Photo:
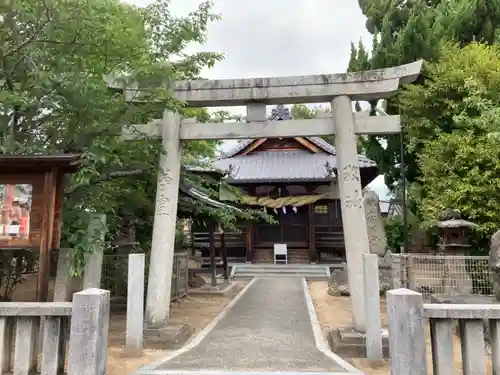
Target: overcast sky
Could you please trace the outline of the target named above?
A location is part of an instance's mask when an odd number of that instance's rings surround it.
[[[317,74],[345,72],[350,55],[350,45],[351,41],[357,44],[360,39],[367,45],[371,46],[371,36],[365,29],[365,18],[359,9],[358,2],[354,0],[215,0],[215,12],[221,15],[222,19],[209,27],[207,43],[201,46],[197,45],[190,46],[190,51],[207,51],[225,53],[225,59],[217,64],[213,69],[205,71],[203,75],[210,79],[242,78]],[[184,15],[195,9],[202,0],[171,0],[171,10],[174,15]],[[140,6],[147,5],[151,0],[127,0],[127,2]],[[381,179],[377,179],[374,187],[382,196],[384,188],[380,186]],[[233,108],[236,113],[244,114],[244,108]]]
[[[350,54],[350,41],[357,42],[361,39],[370,46],[372,38],[365,28],[365,19],[360,10],[357,1],[353,0],[215,0],[215,12],[222,16],[222,20],[212,24],[209,30],[207,43],[200,48],[205,51],[222,52],[227,57],[211,70],[206,72],[207,78],[237,78],[332,73],[345,72]],[[172,0],[171,7],[172,13],[178,15],[186,14],[196,8],[201,0]],[[127,0],[139,6],[147,4],[149,0]]]
[[[214,12],[221,15],[222,19],[211,24],[208,31],[207,42],[203,45],[191,45],[189,51],[206,51],[223,53],[226,58],[211,69],[203,71],[203,77],[211,79],[222,79],[303,75],[345,72],[348,64],[351,40],[357,44],[360,39],[367,45],[371,46],[371,36],[365,29],[365,18],[359,9],[358,2],[354,0],[215,0]],[[172,14],[181,16],[195,10],[202,0],[172,0],[170,7]],[[147,5],[152,0],[124,0],[139,6]],[[244,108],[233,108],[236,113],[244,114]]]

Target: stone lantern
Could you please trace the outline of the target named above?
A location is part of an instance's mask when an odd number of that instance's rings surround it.
[[[443,271],[442,278],[436,291],[445,295],[470,294],[473,288],[473,282],[467,267],[467,260],[463,258],[468,255],[471,247],[469,236],[472,229],[478,226],[471,222],[462,219],[460,214],[456,209],[444,214],[437,224],[440,236],[440,245],[439,243],[440,253],[444,256],[440,266]]]
[[[477,225],[471,222],[462,219],[460,214],[457,210],[453,210],[442,216],[437,225],[439,229],[440,242],[439,247],[441,253],[448,255],[467,255],[471,246],[469,239],[469,236],[472,229],[477,227]]]

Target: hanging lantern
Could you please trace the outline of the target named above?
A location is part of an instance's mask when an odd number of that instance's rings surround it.
[[[294,212],[295,213],[297,213],[298,209],[297,211],[297,207],[293,206],[292,209]]]
[[[286,208],[284,205],[282,208],[283,213],[286,214]]]

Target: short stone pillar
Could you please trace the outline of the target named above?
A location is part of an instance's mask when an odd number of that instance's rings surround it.
[[[140,355],[143,347],[144,297],[144,285],[145,263],[145,254],[130,254],[128,265],[128,278],[127,283],[128,287],[127,296],[127,308],[126,331],[126,352],[130,355]]]
[[[398,289],[387,291],[387,308],[389,327],[389,338],[391,361],[391,375],[427,375],[427,353],[425,324],[425,320],[423,314],[423,299],[421,294],[408,289]]]
[[[403,285],[403,272],[404,274],[403,266],[405,263],[402,258],[401,254],[391,254],[390,258],[391,270],[391,289],[400,289]]]
[[[106,216],[102,214],[91,214],[88,230],[92,248],[94,247],[93,252],[87,254],[83,280],[83,289],[96,288],[100,288],[102,272],[104,246],[104,242],[107,229],[106,224]]]
[[[68,375],[104,375],[106,372],[108,344],[109,317],[110,309],[110,291],[92,288],[84,290],[73,295],[70,337],[68,356]]]
[[[374,254],[363,254],[364,278],[365,309],[366,321],[366,349],[367,359],[371,361],[380,361],[383,359],[382,336],[382,332],[380,312],[380,286],[379,277],[378,256]]]
[[[61,248],[58,252],[57,271],[54,289],[54,295],[53,302],[66,302],[71,300],[71,292],[73,279],[71,275],[70,269],[71,265],[70,249],[65,249]]]

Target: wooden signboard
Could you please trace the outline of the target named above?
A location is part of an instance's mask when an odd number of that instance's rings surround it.
[[[37,301],[47,301],[48,293],[48,280],[50,261],[50,250],[59,248],[61,231],[61,213],[65,183],[65,175],[76,172],[80,165],[80,156],[72,154],[41,156],[9,155],[0,155],[0,189],[4,189],[1,201],[0,249],[29,249],[39,250],[38,282]]]

